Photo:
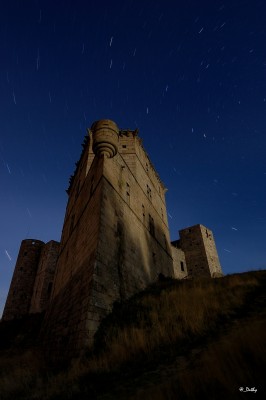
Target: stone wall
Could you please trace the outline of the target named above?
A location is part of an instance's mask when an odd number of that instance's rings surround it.
[[[22,242],[4,313],[3,319],[17,318],[28,313],[46,311],[44,322],[42,326],[41,337],[45,346],[54,359],[69,358],[79,356],[92,344],[94,335],[101,321],[112,309],[114,302],[123,301],[156,280],[160,274],[180,279],[199,276],[214,277],[222,274],[212,232],[200,224],[180,231],[180,239],[170,243],[170,239],[165,198],[165,188],[142,145],[136,131],[126,130],[120,132],[114,122],[107,120],[94,122],[83,144],[83,150],[67,191],[69,198],[65,215],[60,244],[52,240],[45,245],[42,241],[26,240]]]
[[[175,279],[184,279],[188,277],[188,273],[187,268],[185,255],[184,251],[180,248],[174,245],[172,245],[171,248],[173,260],[174,276]]]
[[[100,217],[102,193],[102,166],[103,160],[95,157],[77,196],[76,195],[76,184],[74,180],[71,190],[62,235],[62,241],[58,260],[51,301],[46,313],[41,335],[45,344],[53,354],[56,359],[64,349],[65,355],[69,357],[77,355],[84,349],[91,338],[86,327],[87,321],[87,315],[90,309],[92,298],[93,277],[95,268],[96,254],[99,237]],[[85,162],[82,168],[86,168]]]
[[[32,313],[36,313],[45,311],[49,303],[51,295],[55,272],[56,264],[58,256],[59,248],[60,244],[57,242],[52,240],[43,246],[41,252],[38,264],[34,286],[32,295],[31,304],[29,312]]]
[[[202,239],[203,241],[203,245],[205,249],[209,268],[211,276],[212,277],[219,277],[223,275],[218,255],[217,251],[214,237],[213,232],[209,229],[202,225],[200,225]]]
[[[92,156],[93,140],[93,133],[89,132],[86,150],[78,163],[69,191],[69,197],[64,224],[51,303],[47,310],[42,332],[44,342],[56,357],[64,347],[66,356],[75,356],[92,344],[93,337],[102,318],[110,312],[115,301],[123,300],[155,281],[160,273],[169,276],[174,276],[164,194],[165,188],[155,172],[134,131],[124,131],[119,133],[118,144],[118,153],[112,157]]]
[[[27,239],[22,241],[12,279],[9,291],[2,318],[4,320],[9,320],[19,318],[29,313],[35,280],[40,256],[44,243],[41,241],[33,239]]]
[[[184,229],[180,231],[180,245],[185,254],[187,266],[188,274],[189,277],[197,277],[201,276],[209,277],[222,275],[222,272],[213,236],[212,232],[207,228],[202,225],[196,225],[191,227]]]

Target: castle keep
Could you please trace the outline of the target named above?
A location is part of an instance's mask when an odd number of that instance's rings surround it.
[[[127,130],[119,130],[116,124],[109,120],[100,120],[93,124],[85,139],[81,156],[67,191],[69,196],[60,244],[53,241],[46,243],[32,239],[22,241],[2,320],[17,318],[28,313],[46,311],[42,329],[42,336],[45,343],[56,355],[62,351],[70,357],[78,355],[92,344],[93,337],[101,320],[111,311],[114,302],[124,300],[156,280],[159,274],[179,279],[197,276],[217,277],[222,273],[212,232],[200,224],[180,231],[180,239],[171,243],[169,233],[165,197],[166,188],[158,176],[143,147],[137,131]]]

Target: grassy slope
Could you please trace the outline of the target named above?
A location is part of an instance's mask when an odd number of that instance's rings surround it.
[[[53,373],[46,367],[39,349],[10,350],[2,350],[0,362],[0,399],[132,399],[198,399],[201,395],[208,399],[237,399],[249,394],[240,392],[239,387],[256,387],[261,397],[264,392],[265,348],[265,304],[266,270],[242,274],[238,274],[211,280],[177,281],[167,280],[159,282],[122,305],[117,305],[111,315],[103,321],[96,338],[94,352],[84,359],[74,363],[66,370]]]

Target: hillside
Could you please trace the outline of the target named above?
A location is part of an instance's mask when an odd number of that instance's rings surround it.
[[[69,366],[56,370],[48,366],[45,352],[36,341],[41,316],[20,323],[0,324],[0,399],[118,399],[151,399],[155,400],[172,399],[197,399],[202,396],[208,399],[232,399],[245,398],[247,389],[257,391],[257,398],[266,395],[264,381],[265,359],[266,351],[265,346],[266,310],[265,306],[266,270],[232,275],[221,278],[189,281],[179,281],[163,279],[132,298],[123,304],[116,304],[112,313],[102,323],[96,337],[93,351]]]

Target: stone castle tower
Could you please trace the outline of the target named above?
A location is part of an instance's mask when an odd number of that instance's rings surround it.
[[[52,289],[44,275],[50,264],[54,266],[54,257],[47,261],[47,257],[43,255],[43,263],[35,261],[40,257],[36,247],[30,260],[22,258],[24,242],[31,242],[31,248],[33,241],[23,241],[19,255],[5,309],[3,319],[11,319],[15,314],[11,312],[13,305],[17,304],[16,289],[17,275],[24,261],[23,270],[32,271],[32,279],[28,277],[28,271],[20,282],[20,286],[28,295],[27,305],[21,314],[46,310],[45,318],[42,329],[43,340],[55,355],[62,351],[70,357],[77,355],[92,344],[93,338],[101,320],[111,311],[114,302],[124,300],[156,280],[159,274],[179,278],[198,276],[220,276],[222,273],[212,233],[200,224],[180,231],[180,240],[170,243],[165,197],[165,188],[144,150],[137,131],[127,130],[119,130],[116,124],[109,120],[100,120],[93,124],[83,144],[83,150],[67,192],[69,196],[62,233],[60,248],[57,247],[57,259]],[[48,295],[40,306],[40,286],[45,280]],[[48,246],[49,244],[39,244],[40,248]]]
[[[50,298],[58,253],[59,243],[55,241],[51,241],[46,244],[39,240],[31,239],[27,239],[22,241],[11,283],[8,295],[3,314],[3,320],[7,320],[19,318],[30,313],[40,312],[44,311]]]

